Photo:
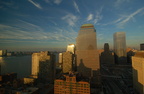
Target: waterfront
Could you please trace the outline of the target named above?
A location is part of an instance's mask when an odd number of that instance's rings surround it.
[[[28,76],[31,74],[31,55],[26,55],[28,56],[19,56],[5,57],[0,57],[1,70],[1,74],[10,73],[14,72],[17,73],[17,77],[20,78]]]

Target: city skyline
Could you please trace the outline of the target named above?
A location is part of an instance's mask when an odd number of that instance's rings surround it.
[[[97,31],[97,45],[98,49],[103,48],[104,43],[109,43],[111,49],[113,46],[113,34],[116,32],[126,32],[126,39],[127,47],[131,47],[134,48],[139,49],[141,43],[144,43],[143,39],[144,31],[143,33],[144,28],[144,24],[143,20],[144,14],[144,9],[143,0],[139,0],[139,3],[135,0],[132,1],[128,0],[123,0],[107,1],[99,0],[97,1],[93,0],[89,1],[85,0],[78,0],[80,1],[73,0],[69,1],[65,0],[26,0],[22,1],[14,0],[16,1],[7,0],[0,2],[0,13],[1,11],[0,20],[0,49],[7,49],[11,51],[14,50],[53,50],[66,49],[66,45],[73,43],[75,44],[76,38],[78,34],[79,27],[83,24],[89,23],[93,24]]]

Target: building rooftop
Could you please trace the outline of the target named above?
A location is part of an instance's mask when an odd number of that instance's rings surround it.
[[[82,27],[85,26],[95,26],[92,24],[83,24]]]
[[[136,52],[137,53],[133,56],[135,57],[139,57],[144,58],[144,51],[140,51]]]
[[[61,80],[66,81],[67,79],[65,78],[70,77],[71,78],[75,77],[76,81],[79,82],[89,82],[91,80],[87,77],[84,77],[78,73],[77,72],[73,73],[74,72],[70,72],[68,73],[64,73],[57,79],[55,80]]]

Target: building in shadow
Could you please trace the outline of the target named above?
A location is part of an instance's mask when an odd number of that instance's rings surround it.
[[[110,44],[106,43],[104,45],[104,51],[101,53],[100,58],[100,63],[103,64],[114,64],[114,53],[112,53],[109,49],[109,45]]]
[[[140,50],[144,50],[144,43],[143,43],[141,44],[140,45]]]
[[[99,78],[100,73],[99,68],[100,70],[99,55],[97,48],[96,35],[96,31],[94,27],[94,25],[90,24],[85,24],[83,25],[82,25],[79,31],[78,35],[76,39],[76,57],[77,71],[83,75],[83,76],[88,77],[93,79],[93,82],[99,83],[100,81],[100,76]]]
[[[135,50],[131,48],[127,48],[126,53],[127,51],[127,62],[128,64],[132,64],[132,56],[134,56],[137,51],[138,50]]]
[[[144,51],[138,51],[140,52],[136,52],[136,54],[132,57],[132,61],[133,75],[133,86],[138,92],[138,94],[144,94]]]

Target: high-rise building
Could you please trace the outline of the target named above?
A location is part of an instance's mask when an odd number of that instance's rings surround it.
[[[102,52],[100,56],[100,60],[101,64],[114,64],[114,55],[111,51],[110,53],[109,46],[109,45],[110,44],[106,43],[104,45],[104,52]]]
[[[83,76],[88,77],[97,77],[95,76],[99,75],[100,64],[99,63],[99,55],[97,49],[96,35],[96,31],[94,27],[94,25],[90,24],[85,24],[83,25],[82,25],[79,31],[78,35],[76,39],[76,59],[77,67],[77,71],[83,75]]]
[[[62,63],[62,53],[59,53],[59,63]]]
[[[32,56],[32,76],[36,78],[38,78],[42,81],[52,82],[54,78],[55,64],[54,60],[55,62],[55,56],[47,51],[43,52],[42,50],[40,53],[33,53]]]
[[[58,59],[58,63],[57,63],[59,68],[62,68],[62,62],[63,54],[61,53],[59,53]]]
[[[73,70],[73,66],[74,54],[73,54],[70,52],[63,52],[63,56],[62,61],[63,61],[62,68],[63,73],[66,73]]]
[[[116,63],[122,64],[126,63],[126,39],[125,32],[117,32],[115,33],[114,33],[113,37],[114,43],[114,47],[115,59]]]
[[[69,44],[67,47],[67,48],[66,52],[63,52],[62,55],[62,69],[63,73],[66,73],[70,71],[73,71],[75,67],[75,45],[73,44]]]
[[[1,49],[0,51],[0,56],[4,55],[3,54],[3,51]]]
[[[54,83],[54,94],[90,94],[90,86],[89,82],[83,81],[77,81],[76,79],[76,75],[64,75],[64,79],[56,79]]]
[[[138,51],[140,52],[135,52],[137,53],[133,56],[132,57],[132,61],[133,75],[133,86],[139,93],[137,94],[144,94],[144,51]]]
[[[0,56],[7,56],[7,50],[0,50]]]
[[[144,43],[143,43],[141,44],[140,45],[140,50],[144,50]]]
[[[40,55],[40,53],[33,53],[32,56],[32,73],[31,74],[36,78],[37,78],[39,71],[39,63],[40,59],[39,61]]]
[[[7,50],[3,50],[3,56],[7,56]]]
[[[75,51],[75,45],[73,44],[69,44],[67,47],[67,52],[72,52],[74,55]]]

